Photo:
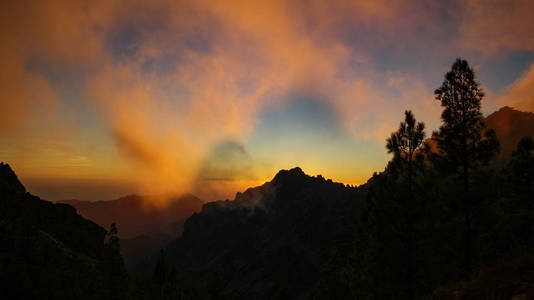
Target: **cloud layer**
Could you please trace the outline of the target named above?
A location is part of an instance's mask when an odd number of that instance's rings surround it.
[[[36,172],[27,165],[28,145],[44,140],[58,140],[55,147],[76,157],[87,157],[87,176],[101,176],[106,172],[116,173],[118,177],[134,179],[149,193],[183,191],[198,186],[206,161],[221,144],[231,141],[244,146],[254,135],[262,111],[274,107],[283,108],[297,97],[320,99],[334,111],[340,126],[353,140],[382,146],[383,140],[397,125],[404,109],[410,109],[431,128],[439,124],[439,108],[431,93],[455,57],[464,54],[475,58],[475,65],[487,63],[493,56],[518,51],[534,51],[533,24],[528,12],[534,9],[529,1],[504,2],[486,5],[484,1],[454,2],[445,4],[423,1],[198,1],[58,1],[41,2],[27,1],[4,1],[0,11],[2,33],[0,55],[3,67],[0,71],[0,87],[3,91],[0,124],[5,159],[14,159],[25,172]],[[532,68],[495,101],[532,110]],[[247,175],[248,182],[264,180],[273,170]],[[65,174],[75,174],[82,167],[73,164]],[[102,157],[114,157],[112,164],[100,161]],[[34,151],[33,155],[45,155],[40,151]]]

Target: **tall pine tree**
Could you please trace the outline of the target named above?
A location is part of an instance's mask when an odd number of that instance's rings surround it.
[[[475,79],[475,73],[466,60],[458,58],[452,66],[451,72],[446,73],[444,82],[435,92],[435,98],[440,101],[444,109],[441,116],[443,123],[438,132],[434,132],[434,139],[437,141],[440,153],[450,166],[461,175],[463,186],[462,206],[465,224],[464,257],[464,276],[467,280],[471,277],[473,260],[471,219],[470,174],[473,169],[480,165],[488,162],[499,147],[495,132],[491,130],[485,130],[485,126],[480,109],[484,94],[479,84]]]

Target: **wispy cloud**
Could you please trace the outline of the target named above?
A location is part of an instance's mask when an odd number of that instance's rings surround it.
[[[210,1],[57,1],[41,2],[23,1],[3,1],[0,12],[1,43],[10,47],[1,47],[0,87],[3,91],[0,115],[0,131],[5,138],[1,141],[20,157],[23,145],[19,137],[31,134],[38,135],[40,140],[52,139],[76,141],[81,149],[88,134],[98,143],[116,147],[115,165],[101,165],[87,153],[78,153],[90,160],[92,164],[77,163],[76,168],[106,170],[135,178],[148,190],[187,190],[194,186],[204,162],[222,142],[230,140],[245,146],[258,123],[258,117],[266,107],[283,106],[293,100],[291,95],[313,95],[331,107],[343,129],[355,140],[367,143],[381,144],[390,131],[395,128],[404,109],[411,109],[432,128],[439,122],[439,106],[433,99],[427,76],[439,74],[431,83],[437,85],[452,60],[460,53],[485,58],[511,51],[534,51],[530,1],[485,3],[478,1],[444,3],[421,1]],[[516,103],[531,92],[531,70],[499,97],[498,103]],[[530,109],[533,105],[522,100],[513,105]],[[66,96],[66,84],[74,91]],[[99,123],[98,129],[92,129],[91,123]]]

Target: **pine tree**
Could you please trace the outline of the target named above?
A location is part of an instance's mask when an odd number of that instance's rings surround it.
[[[443,123],[438,132],[434,133],[434,137],[437,142],[442,157],[462,176],[463,186],[463,211],[465,226],[464,265],[464,278],[469,279],[472,273],[472,240],[471,217],[470,180],[470,171],[480,165],[487,163],[498,150],[499,146],[494,130],[484,131],[485,127],[480,109],[484,94],[479,84],[475,79],[475,73],[466,60],[458,58],[452,66],[451,70],[446,75],[442,86],[435,90],[435,97],[444,108],[441,117]]]
[[[424,129],[425,125],[421,122],[417,123],[413,113],[408,109],[405,113],[405,121],[400,123],[398,131],[392,133],[390,137],[386,140],[387,142],[386,147],[389,153],[393,153],[396,158],[406,160],[408,164],[409,191],[411,196],[412,192],[413,176],[413,165],[416,152],[422,145],[425,137]]]
[[[405,217],[407,229],[407,262],[408,286],[407,288],[409,297],[413,298],[415,295],[414,270],[414,246],[415,242],[414,223],[415,209],[413,191],[414,161],[416,153],[423,144],[425,136],[424,130],[425,126],[422,122],[417,123],[416,119],[410,110],[405,110],[405,121],[400,123],[398,131],[391,133],[391,137],[387,139],[386,147],[389,153],[394,153],[394,159],[407,162],[408,168],[407,172],[408,178],[408,197],[403,205],[407,213]]]

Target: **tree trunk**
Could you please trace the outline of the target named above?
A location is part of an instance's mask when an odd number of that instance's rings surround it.
[[[414,252],[415,248],[414,217],[414,207],[413,186],[412,188],[413,180],[413,176],[412,157],[412,153],[410,153],[409,162],[409,168],[408,172],[409,182],[409,198],[406,209],[407,209],[407,236],[408,268],[407,272],[408,276],[407,280],[408,284],[407,294],[409,299],[415,299],[415,264],[414,259],[415,255]]]
[[[468,280],[471,279],[472,269],[472,242],[471,219],[471,206],[469,194],[469,172],[468,163],[465,161],[463,170],[464,184],[464,196],[463,203],[464,208],[465,228],[464,263],[464,279]]]

